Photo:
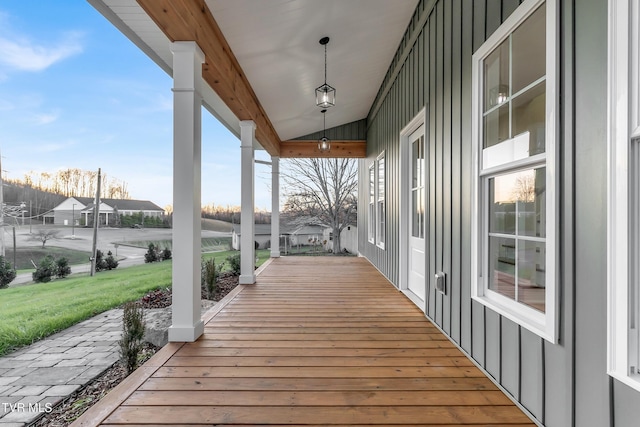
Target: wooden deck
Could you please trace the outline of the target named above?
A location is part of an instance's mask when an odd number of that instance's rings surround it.
[[[398,291],[364,259],[336,257],[283,257],[275,260],[260,274],[256,285],[240,286],[207,315],[205,335],[194,343],[168,345],[74,424],[79,426],[100,425],[426,425],[434,426],[455,425],[508,426],[534,424]]]

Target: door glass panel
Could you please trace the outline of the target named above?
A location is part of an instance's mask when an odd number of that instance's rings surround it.
[[[413,142],[412,147],[411,171],[412,177],[411,202],[412,217],[411,234],[413,237],[424,238],[424,217],[425,213],[424,204],[424,167],[425,163],[424,154],[424,136],[421,136]]]

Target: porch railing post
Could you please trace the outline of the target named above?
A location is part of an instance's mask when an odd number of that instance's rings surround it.
[[[201,116],[202,97],[199,91],[202,78],[201,71],[204,54],[194,41],[173,42],[174,114],[173,219],[172,324],[168,331],[168,341],[187,342],[195,341],[205,331],[200,312],[201,298],[200,283],[201,231]]]
[[[254,284],[256,279],[255,272],[255,250],[254,243],[255,239],[254,190],[254,149],[253,144],[255,137],[255,123],[250,120],[245,120],[240,122],[241,134],[241,239],[240,243],[241,259],[241,273],[239,279],[239,284]]]
[[[279,219],[279,157],[276,156],[272,156],[272,201],[271,224],[271,249],[270,256],[274,258],[280,257],[279,234],[280,236]]]

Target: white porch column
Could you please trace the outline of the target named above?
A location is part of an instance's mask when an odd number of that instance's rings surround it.
[[[280,257],[279,238],[280,231],[279,226],[279,157],[275,156],[271,156],[272,176],[272,185],[271,230],[271,251],[270,256],[274,258]]]
[[[172,324],[168,331],[168,340],[175,342],[194,342],[204,331],[204,325],[201,319],[200,308],[201,301],[200,280],[201,234],[201,112],[202,98],[199,92],[201,77],[201,65],[204,61],[204,54],[194,41],[172,43],[173,60],[174,96],[174,159],[173,182],[173,261]]]
[[[241,273],[239,279],[239,284],[251,284],[255,283],[255,248],[254,243],[255,239],[254,212],[254,153],[253,142],[255,138],[255,123],[250,120],[240,121],[241,135],[241,240],[240,244],[241,256]]]

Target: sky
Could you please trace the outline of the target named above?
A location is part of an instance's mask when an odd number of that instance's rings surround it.
[[[3,178],[22,179],[28,171],[52,173],[62,169],[101,170],[107,177],[126,182],[131,198],[151,201],[162,207],[172,204],[172,79],[154,63],[85,0],[46,1],[42,0],[0,0],[0,147],[2,158]],[[240,205],[240,141],[203,108],[202,119],[202,205]],[[270,210],[270,167],[257,164],[256,169],[256,208]],[[255,157],[268,160],[268,154],[259,150]]]

